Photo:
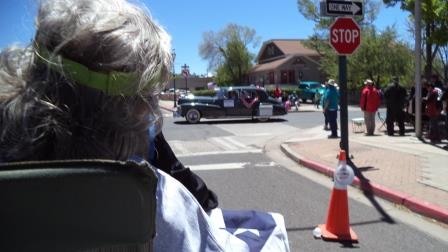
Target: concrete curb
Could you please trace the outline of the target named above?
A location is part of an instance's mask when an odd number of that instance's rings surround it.
[[[448,210],[442,208],[436,205],[400,192],[390,189],[386,187],[369,181],[363,182],[356,177],[352,184],[360,189],[371,193],[377,196],[392,202],[403,206],[414,212],[418,213],[422,215],[439,221],[448,224]],[[281,149],[283,153],[296,162],[308,168],[331,177],[333,177],[334,170],[326,166],[310,160],[308,160],[293,152],[291,148],[286,144],[281,144]]]

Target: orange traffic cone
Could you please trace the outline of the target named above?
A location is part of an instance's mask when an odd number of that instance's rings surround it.
[[[358,238],[354,231],[351,228],[349,224],[349,214],[347,190],[347,185],[353,181],[353,171],[350,167],[346,165],[346,154],[344,150],[341,150],[339,157],[339,165],[335,172],[335,185],[332,191],[331,195],[326,224],[322,224],[318,225],[322,238],[326,240],[339,241],[348,241],[357,242]]]

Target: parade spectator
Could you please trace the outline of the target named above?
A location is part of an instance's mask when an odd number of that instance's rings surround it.
[[[266,219],[255,221],[256,210],[241,216],[251,224],[250,229],[260,229],[269,226],[272,236],[247,242],[223,228],[203,210],[216,207],[214,195],[207,195],[210,191],[198,184],[185,185],[194,191],[204,193],[201,204],[175,177],[191,174],[174,156],[161,132],[163,118],[158,103],[158,95],[168,80],[172,62],[169,35],[150,16],[145,10],[124,0],[41,0],[35,22],[37,27],[33,42],[26,48],[11,47],[0,52],[0,88],[3,94],[0,100],[0,162],[84,159],[102,159],[141,162],[150,162],[163,168],[147,167],[154,170],[157,180],[156,189],[156,201],[154,251],[178,252],[219,251],[254,251],[253,246],[260,248],[274,240],[284,245],[280,251],[289,251],[286,234],[274,233],[275,222]],[[241,224],[242,220],[233,218],[238,211],[234,211],[227,221],[222,213],[219,220]]]
[[[298,95],[297,97],[297,92],[294,90],[288,97],[289,102],[291,107],[294,106],[296,109],[297,112],[299,109],[299,104],[300,106]]]
[[[327,111],[323,109],[324,107],[323,101],[323,96],[328,88],[328,82],[327,80],[324,84],[324,91],[320,100],[320,108],[321,106],[323,110],[324,120],[324,127],[323,129],[327,131],[328,130],[330,130],[329,124],[328,115]],[[331,79],[328,81],[330,81],[334,82],[335,81]]]
[[[375,116],[378,109],[380,105],[381,100],[379,92],[375,87],[372,80],[368,79],[364,82],[365,86],[362,91],[360,101],[360,105],[361,109],[364,113],[364,118],[367,132],[366,135],[370,136],[374,134],[375,128]]]
[[[426,102],[426,108],[425,112],[429,119],[429,131],[427,136],[430,141],[433,142],[439,142],[440,140],[439,127],[438,123],[439,121],[440,111],[440,107],[437,105],[438,93],[432,84],[424,80],[423,84],[426,89],[427,89],[428,93],[426,97],[424,99]]]
[[[330,138],[338,138],[337,129],[338,128],[337,123],[337,118],[339,99],[339,94],[336,88],[336,84],[334,80],[331,79],[328,81],[328,85],[322,98],[323,102],[323,107],[324,113],[327,116],[330,127],[331,133],[332,134],[327,137]]]
[[[384,96],[386,101],[386,109],[387,107],[386,117],[387,133],[390,137],[394,135],[394,125],[396,121],[398,123],[399,131],[399,136],[404,136],[405,132],[404,119],[404,112],[403,110],[406,103],[406,99],[407,95],[406,89],[399,84],[399,77],[395,76],[392,80],[392,83],[386,88],[384,92]]]
[[[282,100],[282,91],[278,84],[277,84],[275,89],[274,92],[274,97],[276,100],[281,102]]]
[[[444,86],[444,92],[441,99],[442,103],[442,113],[444,117],[445,134],[445,138],[448,139],[448,82],[446,82]],[[447,144],[446,148],[448,146]]]
[[[437,88],[441,90],[443,89],[443,82],[440,80],[439,75],[435,74],[433,74],[431,75],[430,84],[434,87],[432,88]]]

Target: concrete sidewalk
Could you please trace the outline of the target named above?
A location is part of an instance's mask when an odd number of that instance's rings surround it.
[[[448,224],[448,151],[440,147],[448,143],[446,141],[436,146],[427,144],[414,137],[409,133],[404,137],[395,136],[391,137],[384,134],[378,130],[375,136],[366,136],[362,133],[350,133],[349,140],[349,149],[353,163],[363,175],[355,179],[353,185],[373,193],[377,196],[384,198],[420,214]],[[319,127],[298,134],[298,138],[289,140],[281,145],[282,151],[297,162],[306,167],[331,176],[337,163],[336,157],[339,151],[339,145],[340,139],[327,139],[328,132]]]

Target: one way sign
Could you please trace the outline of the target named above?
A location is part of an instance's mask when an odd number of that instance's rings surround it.
[[[326,16],[363,16],[363,3],[359,1],[353,1],[333,0],[326,0],[325,2],[325,6],[321,6],[321,15]]]

